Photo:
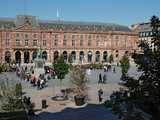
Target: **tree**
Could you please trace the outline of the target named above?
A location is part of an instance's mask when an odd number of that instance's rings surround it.
[[[16,85],[14,80],[8,80],[8,78],[3,78],[3,80],[0,80],[0,100],[1,106],[0,106],[3,112],[4,111],[11,112],[19,110],[23,110],[23,107],[22,102],[19,95],[17,93],[16,88],[17,90],[16,86],[18,86],[18,84]],[[20,84],[19,85],[20,87]]]
[[[21,83],[17,83],[15,87],[16,96],[18,97],[22,97],[22,87]]]
[[[122,74],[126,74],[128,72],[130,65],[129,58],[127,54],[125,54],[120,61],[121,65],[119,66],[121,66]]]
[[[159,31],[160,25],[160,21],[158,17],[154,16],[151,19],[151,20],[150,24],[152,28],[152,35],[151,44],[150,42],[146,40],[140,41],[139,46],[141,48],[141,52],[137,53],[134,53],[133,58],[134,56],[134,60],[138,67],[138,70],[142,73],[139,78],[134,78],[127,75],[125,77],[125,82],[124,80],[122,84],[128,89],[121,91],[118,92],[121,94],[125,91],[126,93],[125,98],[122,94],[122,99],[120,100],[119,104],[121,104],[124,102],[128,103],[132,106],[131,109],[132,113],[134,113],[134,107],[138,107],[137,108],[149,113],[153,116],[153,120],[159,120],[160,116],[159,114],[160,112],[160,76],[159,78],[160,72],[160,29]],[[122,73],[126,73],[129,69],[128,58],[124,55],[121,61]]]
[[[66,74],[68,73],[68,68],[69,68],[68,64],[66,64],[64,60],[64,56],[62,54],[58,59],[56,63],[53,64],[55,72],[58,78],[59,80],[60,78],[60,86],[61,88],[62,80],[63,79],[64,79]]]
[[[70,72],[70,77],[71,83],[73,83],[75,85],[76,89],[75,93],[76,91],[76,96],[79,96],[81,97],[84,96],[82,97],[86,96],[87,93],[86,92],[87,87],[86,86],[87,79],[85,75],[86,75],[86,74],[85,70],[80,67],[82,66],[75,66],[75,68],[74,66]]]
[[[110,54],[109,58],[109,62],[112,63],[114,61],[113,54]]]
[[[70,53],[68,57],[68,62],[70,65],[73,61],[72,58],[72,54]]]

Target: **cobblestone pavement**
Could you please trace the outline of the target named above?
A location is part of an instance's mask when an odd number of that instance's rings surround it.
[[[108,111],[105,107],[93,105],[94,104],[99,104],[98,101],[97,91],[101,88],[103,89],[104,93],[102,97],[103,97],[103,101],[104,101],[109,98],[110,94],[114,91],[118,90],[121,86],[118,84],[120,81],[121,71],[119,67],[116,67],[116,73],[111,72],[113,71],[105,72],[102,70],[92,70],[90,75],[87,75],[88,81],[89,79],[88,86],[88,94],[89,99],[88,104],[87,106],[83,108],[79,108],[75,110],[76,107],[73,100],[71,99],[67,101],[63,101],[59,102],[51,100],[51,97],[58,93],[60,90],[60,84],[59,80],[55,79],[53,80],[49,80],[47,84],[47,87],[41,90],[37,90],[37,88],[32,86],[27,82],[19,80],[16,76],[15,73],[6,73],[4,74],[8,74],[10,80],[15,79],[18,81],[16,82],[21,82],[23,87],[23,92],[24,90],[26,96],[30,96],[33,103],[34,101],[35,105],[35,109],[40,110],[35,113],[39,115],[38,120],[82,120],[83,117],[83,120],[105,120],[103,119],[110,120],[115,120],[115,119],[110,111]],[[98,84],[98,77],[99,73],[104,74],[106,74],[107,78],[107,84]],[[71,83],[69,81],[69,75],[67,75],[65,79],[62,82],[62,88],[68,88],[73,87]],[[135,77],[139,77],[139,73],[136,72],[137,70],[135,66],[136,65],[132,65],[129,71],[129,74]],[[42,110],[41,107],[41,102],[43,99],[47,100],[47,104],[48,106],[47,108]]]

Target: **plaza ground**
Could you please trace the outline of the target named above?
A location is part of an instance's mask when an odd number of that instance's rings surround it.
[[[22,81],[17,78],[15,74],[16,73],[4,73],[9,75],[9,79],[16,79],[17,81],[22,83],[23,88],[23,92],[25,92],[25,96],[29,96],[31,97],[31,101],[35,103],[35,108],[37,116],[38,115],[37,119],[40,120],[69,120],[83,120],[90,120],[88,119],[95,120],[106,120],[104,119],[111,120],[116,120],[117,118],[113,115],[111,111],[108,110],[101,105],[100,104],[98,100],[98,91],[100,88],[103,89],[104,94],[103,95],[103,101],[107,100],[114,90],[115,91],[122,87],[119,84],[120,81],[121,71],[120,67],[116,67],[116,73],[113,73],[113,71],[104,72],[103,70],[92,70],[90,75],[87,75],[88,81],[87,85],[88,87],[88,99],[87,104],[80,108],[76,106],[75,105],[74,101],[73,96],[70,96],[70,99],[65,101],[53,101],[51,98],[60,92],[60,83],[58,79],[52,79],[47,82],[47,86],[43,89],[37,91],[37,87],[33,87],[29,82]],[[68,74],[62,82],[62,88],[69,88],[73,87],[69,80],[69,76]],[[102,75],[102,77],[105,73],[107,77],[107,83],[105,84],[98,84],[98,76],[100,72]],[[132,65],[129,71],[129,74],[135,77],[138,77],[139,73],[138,73],[135,65]],[[41,103],[44,98],[47,102],[48,107],[45,109],[40,109],[42,108],[42,104]]]

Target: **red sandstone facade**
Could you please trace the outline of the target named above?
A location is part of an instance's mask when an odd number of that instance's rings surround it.
[[[131,53],[138,49],[137,46],[138,34],[131,31],[99,31],[71,29],[65,30],[60,28],[56,30],[51,28],[49,29],[43,29],[39,27],[33,28],[29,22],[25,20],[25,22],[17,27],[10,29],[1,28],[0,31],[0,63],[9,62],[7,63],[14,61],[18,63],[28,63],[33,62],[36,55],[36,48],[41,47],[43,52],[42,57],[48,62],[53,62],[57,59],[60,54],[63,54],[67,62],[69,54],[72,54],[72,59],[73,63],[77,64],[96,63],[107,62],[110,54],[114,54],[114,59],[117,63],[126,50]]]

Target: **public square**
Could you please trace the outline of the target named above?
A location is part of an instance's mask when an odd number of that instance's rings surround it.
[[[52,100],[52,97],[60,93],[60,84],[59,79],[51,79],[47,82],[45,87],[44,88],[39,90],[29,82],[24,80],[22,80],[18,77],[17,77],[15,72],[10,72],[1,74],[1,76],[6,76],[11,80],[16,80],[16,82],[20,82],[22,85],[24,96],[31,97],[31,101],[35,104],[35,114],[37,115],[37,119],[40,120],[49,120],[53,119],[66,120],[74,120],[76,117],[76,120],[86,120],[91,119],[96,120],[101,119],[101,120],[105,119],[112,120],[116,120],[117,118],[111,111],[99,103],[98,98],[98,90],[102,88],[104,95],[103,93],[102,99],[103,97],[103,101],[102,103],[107,100],[110,99],[110,95],[115,91],[119,90],[119,88],[124,88],[118,84],[122,81],[120,80],[121,74],[121,68],[116,66],[115,67],[115,72],[113,72],[113,68],[109,71],[104,72],[104,69],[98,70],[92,70],[88,73],[86,69],[86,76],[88,79],[87,85],[88,87],[88,97],[87,102],[85,105],[81,106],[76,106],[72,95],[69,96],[69,100],[60,101],[56,101]],[[70,78],[68,73],[65,78],[62,82],[62,89],[71,88],[73,87],[73,85],[70,81]],[[136,64],[132,64],[128,73],[132,76],[137,77],[141,74],[137,72]],[[100,72],[103,76],[105,73],[107,77],[107,81],[106,84],[98,84],[98,79]],[[47,107],[46,109],[42,109],[42,100],[46,100],[47,102]],[[104,115],[102,114],[105,113]]]
[[[146,1],[144,0],[120,0],[69,0],[11,0],[1,0],[0,3],[0,120],[160,120],[160,29],[160,8],[159,10],[160,0],[155,0]]]

